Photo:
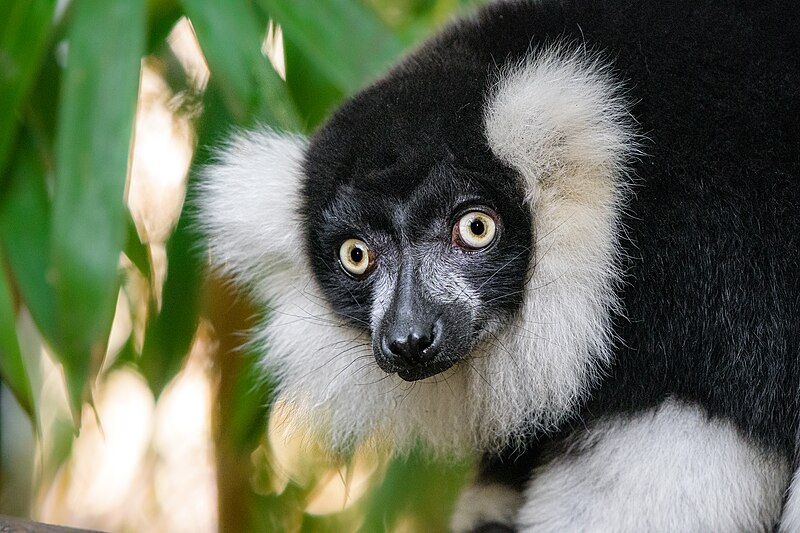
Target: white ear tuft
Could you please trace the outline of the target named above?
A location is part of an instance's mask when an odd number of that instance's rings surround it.
[[[596,201],[597,192],[608,200],[607,193],[620,178],[630,157],[639,151],[620,84],[611,77],[608,65],[582,48],[572,52],[566,51],[564,46],[556,45],[532,55],[526,60],[503,71],[488,101],[485,113],[486,136],[492,150],[499,158],[518,170],[526,180],[528,199],[533,204],[543,188],[555,188],[560,193],[579,202]]]
[[[585,398],[613,356],[612,313],[621,310],[616,290],[622,277],[620,244],[621,218],[629,188],[626,176],[628,160],[639,152],[636,135],[619,86],[610,75],[609,67],[583,49],[568,53],[563,46],[556,45],[535,53],[523,62],[501,72],[493,92],[489,95],[484,113],[485,134],[492,152],[521,175],[532,217],[534,245],[525,300],[519,318],[501,335],[503,346],[517,357],[484,357],[474,362],[481,374],[495,376],[490,388],[475,380],[472,387],[481,391],[474,395],[483,400],[482,414],[485,433],[496,432],[526,424],[545,430],[562,421]]]
[[[212,265],[216,268],[255,290],[260,297],[268,297],[260,283],[272,268],[301,260],[302,234],[298,211],[302,178],[302,163],[307,142],[304,137],[280,134],[268,129],[239,133],[231,138],[219,153],[216,162],[203,170],[197,198],[198,222],[207,239]]]

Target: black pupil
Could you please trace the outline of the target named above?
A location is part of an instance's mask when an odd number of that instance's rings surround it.
[[[350,255],[352,261],[357,264],[361,262],[363,258],[364,254],[363,250],[362,249],[357,247],[353,247],[351,250]]]
[[[474,219],[470,224],[470,229],[474,235],[479,236],[483,235],[485,228],[484,223],[479,219]]]

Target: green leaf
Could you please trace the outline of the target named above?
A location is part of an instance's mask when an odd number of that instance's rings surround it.
[[[178,0],[147,0],[147,39],[146,48],[149,54],[155,51],[160,47],[166,44],[166,39],[173,28],[182,15],[182,11]]]
[[[0,113],[0,177],[3,176],[3,170],[14,142],[19,124],[19,113],[34,80],[45,51],[48,38],[52,25],[55,0],[3,0],[3,8],[0,14],[0,99],[3,109]]]
[[[264,370],[259,364],[258,354],[250,353],[241,354],[241,366],[238,370],[231,392],[230,404],[235,407],[231,409],[229,421],[227,427],[230,432],[229,439],[237,451],[249,453],[257,447],[259,440],[264,433],[272,398],[271,392],[274,385],[265,379]]]
[[[72,22],[68,32],[68,58],[61,94],[56,143],[56,179],[52,213],[51,246],[54,281],[56,292],[56,321],[58,329],[55,345],[65,372],[73,413],[78,413],[92,373],[101,364],[114,312],[119,286],[118,265],[119,255],[125,241],[125,209],[123,197],[138,87],[141,55],[144,48],[145,7],[143,2],[124,0],[82,0],[73,6]]]
[[[41,158],[46,164],[48,175],[53,176],[55,164],[53,150],[56,128],[56,123],[59,112],[59,98],[64,71],[59,65],[54,53],[46,56],[40,67],[36,82],[22,111],[22,120],[24,124],[25,134],[31,137],[31,141],[36,146]]]
[[[336,86],[335,82],[327,78],[296,44],[289,35],[284,34],[284,51],[286,66],[286,82],[291,91],[307,130],[311,131],[324,120],[333,108],[346,97],[342,89]]]
[[[425,456],[425,452],[418,451],[413,453],[407,458],[394,459],[388,468],[384,481],[381,486],[371,493],[366,505],[366,517],[361,531],[367,532],[392,530],[404,513],[415,520],[418,529],[434,531],[446,531],[451,510],[471,466],[466,462],[431,462]]]
[[[358,2],[350,0],[329,0],[322,2],[315,0],[258,0],[264,9],[280,24],[285,36],[293,41],[305,54],[311,63],[345,94],[352,94],[383,71],[404,49],[404,45],[376,15]],[[287,71],[292,66],[287,64]]]
[[[162,304],[160,313],[151,312],[146,328],[145,339],[139,366],[156,397],[180,369],[184,359],[188,353],[197,326],[202,268],[202,264],[197,255],[197,246],[198,236],[192,224],[188,210],[184,209],[176,229],[167,244],[168,270],[162,294]]]
[[[192,202],[193,186],[197,176],[197,169],[208,163],[211,153],[202,146],[215,144],[233,120],[225,105],[219,80],[212,78],[204,95],[204,111],[198,126],[201,147],[195,152],[195,160],[189,175],[187,199],[176,228],[167,244],[168,270],[162,294],[162,303],[160,312],[150,309],[139,367],[149,384],[154,395],[158,396],[179,370],[191,346],[199,319],[202,276],[204,268],[204,260],[201,256],[200,236],[193,221],[191,209],[186,207]]]
[[[0,376],[14,394],[20,404],[33,421],[35,418],[33,396],[30,383],[19,347],[16,334],[16,321],[12,299],[11,287],[7,282],[2,267],[4,262],[1,248],[0,251]]]
[[[219,87],[227,110],[238,124],[252,125],[257,119],[283,130],[298,130],[299,120],[291,97],[283,81],[273,68],[267,57],[260,51],[267,27],[259,26],[257,14],[248,2],[241,1],[223,2],[216,0],[183,0],[184,7],[191,21],[211,71],[211,77]]]
[[[144,276],[145,278],[150,279],[151,275],[151,264],[150,251],[148,245],[141,242],[139,235],[134,222],[128,213],[126,224],[127,228],[125,254]]]
[[[23,301],[30,312],[37,327],[49,344],[53,345],[53,340],[56,336],[55,293],[53,287],[49,261],[51,213],[46,183],[46,171],[42,159],[34,148],[34,140],[24,129],[19,141],[17,152],[9,167],[9,181],[0,196],[0,240],[3,245],[7,260]]]

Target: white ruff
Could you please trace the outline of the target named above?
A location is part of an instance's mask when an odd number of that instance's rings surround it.
[[[565,54],[555,48],[501,74],[485,111],[486,137],[495,153],[524,177],[537,242],[531,263],[532,275],[519,321],[499,334],[502,348],[491,342],[476,349],[476,357],[440,375],[411,384],[381,371],[372,359],[369,337],[344,324],[326,304],[302,253],[302,239],[297,214],[304,140],[280,137],[268,130],[237,137],[207,173],[200,201],[200,217],[209,241],[213,264],[253,290],[255,296],[273,311],[265,328],[256,336],[266,346],[264,365],[280,379],[280,399],[294,406],[298,416],[286,421],[288,427],[323,434],[331,445],[340,449],[359,441],[385,442],[402,451],[420,440],[441,453],[493,449],[519,438],[524,429],[549,427],[565,417],[584,395],[610,356],[609,312],[617,305],[613,290],[620,277],[617,253],[620,211],[624,193],[624,164],[635,146],[618,92],[599,62],[579,53]]]
[[[603,419],[588,428],[569,453],[560,455],[550,463],[535,471],[518,518],[518,530],[529,533],[561,531],[636,532],[747,532],[762,531],[778,519],[784,489],[790,474],[788,460],[745,441],[730,422],[710,419],[703,409],[669,399],[661,407],[635,416]]]
[[[785,503],[780,523],[780,527],[779,531],[782,533],[792,533],[800,531],[800,472],[795,471],[788,492],[788,497]]]
[[[522,493],[502,484],[492,483],[494,484],[475,484],[471,486],[461,494],[455,507],[451,521],[450,528],[454,533],[467,533],[473,531],[482,524],[496,523],[510,526],[514,525],[518,511],[523,502],[523,497]]]

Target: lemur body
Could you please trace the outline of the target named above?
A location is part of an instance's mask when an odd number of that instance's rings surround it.
[[[347,103],[309,140],[265,131],[238,136],[206,174],[199,205],[215,264],[251,288],[256,298],[275,311],[258,336],[266,346],[265,365],[279,378],[281,399],[296,406],[300,426],[311,424],[338,448],[371,438],[403,449],[419,440],[441,453],[479,450],[486,454],[475,483],[463,496],[452,521],[456,532],[505,527],[529,531],[737,531],[800,530],[800,488],[790,488],[797,455],[800,330],[800,75],[798,11],[790,2],[499,2],[444,30]]]

